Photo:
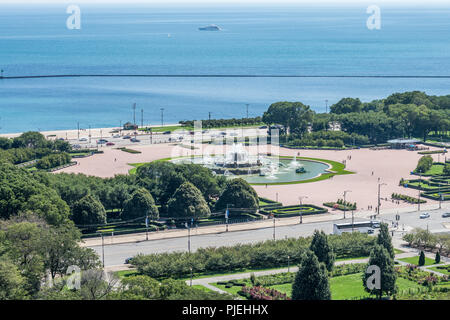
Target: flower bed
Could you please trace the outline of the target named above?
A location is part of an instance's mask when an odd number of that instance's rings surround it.
[[[422,199],[418,200],[420,199],[413,197],[401,194],[398,194],[394,193],[391,195],[392,199],[401,200],[402,200],[408,203],[416,204],[420,202],[421,203],[426,203],[427,201]]]
[[[252,287],[243,286],[241,291],[237,292],[241,295],[246,297],[247,299],[252,300],[292,300],[287,295],[276,290],[262,287],[258,286]]]
[[[272,214],[276,217],[280,217],[282,218],[286,217],[299,216],[300,214],[304,215],[308,215],[325,213],[329,210],[313,205],[306,204],[304,205],[295,205],[287,206],[272,208],[267,209],[267,208],[260,210],[260,213],[265,214]]]

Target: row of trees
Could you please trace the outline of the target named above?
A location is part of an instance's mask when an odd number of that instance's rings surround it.
[[[425,249],[433,249],[437,248],[439,252],[445,251],[450,252],[450,234],[434,234],[427,230],[419,228],[415,228],[410,232],[403,236],[403,240],[405,240],[408,244],[408,245],[417,247]]]
[[[57,153],[48,155],[43,157],[39,160],[37,161],[36,166],[39,169],[43,169],[45,170],[58,167],[66,164],[70,163],[72,158],[68,153],[63,152],[61,153]]]
[[[57,191],[60,196],[70,207],[71,217],[77,225],[89,225],[106,223],[106,210],[118,210],[122,220],[129,220],[147,217],[156,221],[160,216],[172,218],[199,218],[208,216],[213,212],[221,212],[228,206],[238,210],[242,208],[253,212],[257,210],[259,203],[258,196],[252,187],[242,179],[236,179],[228,181],[222,176],[213,175],[210,170],[199,165],[193,164],[174,164],[169,162],[157,161],[142,166],[137,169],[136,175],[118,175],[113,178],[105,179],[77,174],[64,174],[50,175],[43,173],[37,173],[33,176],[48,187]]]
[[[333,267],[335,255],[326,235],[322,232],[315,231],[309,250],[305,251],[300,259],[299,269],[296,275],[292,288],[292,300],[331,300],[331,293],[329,283],[329,274]],[[396,293],[397,289],[395,283],[397,277],[394,266],[394,251],[389,233],[387,224],[381,224],[380,232],[373,247],[371,249],[368,266],[376,266],[380,269],[378,286],[371,287],[369,284],[372,274],[364,272],[362,276],[363,285],[366,291],[381,298],[384,293],[390,296]]]
[[[66,141],[58,140],[51,141],[46,139],[43,135],[37,132],[33,132],[26,132],[15,138],[10,138],[0,137],[0,160],[10,162],[16,164],[26,162],[44,157],[53,153],[66,152],[71,150],[70,144]]]
[[[446,133],[450,128],[450,96],[429,96],[422,92],[414,91],[415,92],[395,93],[384,99],[365,103],[356,98],[344,98],[330,107],[330,113],[324,114],[316,114],[309,107],[299,102],[277,102],[272,104],[264,114],[262,118],[263,122],[270,124],[276,123],[284,125],[288,129],[288,133],[297,135],[294,139],[304,139],[309,130],[316,131],[328,131],[331,123],[339,123],[342,131],[351,134],[356,134],[367,137],[370,143],[382,143],[397,137],[422,137],[426,142],[428,135],[432,132]],[[346,145],[350,143],[342,139]],[[301,142],[304,146],[307,142]]]
[[[221,119],[214,119],[202,120],[202,128],[213,128],[226,127],[239,126],[258,125],[262,123],[262,117],[255,117],[253,118],[243,118]],[[183,126],[194,127],[194,120],[188,121],[178,121]]]
[[[327,243],[310,237],[296,239],[292,238],[283,240],[259,242],[254,244],[241,244],[229,247],[219,247],[201,248],[192,253],[182,252],[165,253],[145,255],[138,255],[132,259],[132,264],[137,267],[139,273],[156,278],[180,277],[189,275],[191,266],[194,273],[217,272],[228,272],[245,268],[264,268],[284,266],[290,263],[295,264],[300,263],[304,253],[309,248],[317,254],[321,262],[325,263],[327,267],[331,269],[335,258],[339,258],[359,256],[368,256],[375,243],[375,239],[366,234],[354,233],[348,234],[327,236]]]

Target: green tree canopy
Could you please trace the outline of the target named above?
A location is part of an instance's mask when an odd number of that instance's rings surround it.
[[[189,182],[185,182],[178,188],[168,202],[168,212],[171,217],[175,217],[196,218],[202,217],[209,216],[211,212],[203,196],[199,190],[193,184]]]
[[[336,114],[343,114],[355,112],[361,112],[363,104],[362,103],[359,98],[343,98],[338,102],[330,107],[330,112]]]
[[[11,164],[0,162],[0,218],[7,219],[21,212],[33,212],[44,218],[48,223],[56,225],[64,222],[69,217],[69,208],[65,202],[59,196],[56,191],[46,186],[33,177],[33,175],[24,169],[20,169]]]
[[[325,264],[319,262],[318,258],[313,252],[308,250],[300,265],[293,284],[292,287],[292,300],[331,300],[331,293],[328,280],[328,273]]]
[[[224,190],[216,203],[215,208],[217,210],[222,210],[227,207],[227,204],[231,204],[235,208],[248,209],[252,211],[256,211],[258,207],[259,203],[258,196],[255,190],[248,183],[248,182],[241,178],[236,178],[228,181]]]
[[[322,231],[315,230],[312,241],[311,240],[310,250],[314,252],[320,262],[324,263],[328,271],[332,271],[335,259],[335,255],[332,248],[329,244],[326,234]]]
[[[91,225],[102,224],[106,223],[106,213],[105,209],[99,200],[89,194],[84,197],[75,203],[72,210],[72,219],[76,225]]]
[[[158,220],[159,216],[158,208],[156,207],[155,202],[151,194],[144,188],[140,188],[135,191],[134,192],[129,199],[125,201],[124,205],[124,209],[122,213],[122,220],[129,220],[142,217],[143,218],[148,216],[150,220]]]
[[[379,298],[381,298],[383,294],[391,295],[395,294],[396,290],[396,280],[397,276],[394,267],[394,261],[391,257],[388,251],[382,246],[377,244],[373,249],[370,255],[369,260],[368,267],[373,265],[380,267],[380,288],[369,289],[367,283],[371,274],[369,273],[364,273],[362,277],[364,289],[371,294],[375,295]]]
[[[395,257],[395,253],[394,248],[392,244],[392,239],[389,233],[388,224],[384,223],[380,223],[380,231],[377,237],[377,244],[378,244],[384,247],[388,252],[391,258],[394,259]]]

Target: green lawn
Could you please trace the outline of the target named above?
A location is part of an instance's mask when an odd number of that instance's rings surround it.
[[[365,298],[371,295],[365,291],[362,282],[362,273],[358,273],[349,275],[334,277],[330,279],[330,287],[332,295],[332,299],[336,300],[357,299],[362,297]],[[396,283],[400,291],[407,290],[411,288],[423,288],[418,284],[406,279],[401,278],[397,278]],[[270,286],[273,288],[283,293],[286,293],[289,297],[292,293],[292,286],[291,282],[286,284]]]
[[[124,270],[115,272],[116,275],[120,278],[125,278],[131,276],[138,275],[138,274],[137,270],[133,269],[135,270]]]
[[[238,286],[233,286],[230,288],[225,288],[225,285],[220,285],[215,283],[211,283],[211,285],[229,293],[240,297],[244,299],[246,299],[245,298],[239,295],[238,296],[238,292],[242,289],[242,287]]]
[[[405,262],[409,264],[418,265],[419,263],[419,256],[415,256],[417,257],[411,257],[399,259],[398,260]],[[435,263],[434,259],[432,259],[425,257],[425,266],[431,265],[435,264]]]
[[[202,285],[192,285],[192,288],[199,289],[206,292],[211,292],[214,291]]]
[[[427,269],[432,270],[440,273],[445,274],[450,276],[450,269],[441,269],[437,267],[431,267]]]

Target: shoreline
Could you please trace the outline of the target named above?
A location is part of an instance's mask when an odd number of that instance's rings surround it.
[[[89,138],[89,130],[91,134],[91,138],[106,138],[111,136],[115,133],[110,132],[116,130],[121,130],[121,133],[126,135],[134,132],[136,130],[125,130],[117,126],[116,127],[94,128],[88,129],[84,128],[80,128],[79,133],[80,138]],[[58,139],[62,138],[66,140],[78,140],[78,129],[70,129],[66,130],[61,130],[37,131],[44,135],[48,139]],[[13,138],[18,137],[25,132],[17,132],[15,133],[1,133],[0,137]],[[144,127],[166,127],[181,126],[181,124],[177,123],[175,124],[164,124],[163,126],[159,125],[148,125]]]

